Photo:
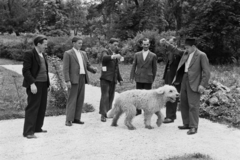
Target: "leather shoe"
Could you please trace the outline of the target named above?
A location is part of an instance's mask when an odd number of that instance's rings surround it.
[[[47,133],[47,130],[42,130],[42,129],[39,131],[35,131],[35,133]]]
[[[65,125],[68,126],[72,126],[72,122],[70,121],[66,121]]]
[[[101,120],[102,122],[106,122],[106,118],[103,114],[101,117]]]
[[[34,134],[25,136],[26,138],[30,139],[37,138]]]
[[[163,123],[173,123],[175,121],[169,118],[165,118],[167,119],[164,119]]]
[[[80,124],[84,124],[85,123],[79,120],[75,119],[74,120],[72,123]]]
[[[186,133],[189,135],[196,134],[197,132],[197,128],[192,128]]]
[[[183,126],[179,126],[177,127],[181,130],[187,129],[191,129],[188,125],[184,125]]]

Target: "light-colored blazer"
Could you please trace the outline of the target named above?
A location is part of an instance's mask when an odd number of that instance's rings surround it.
[[[191,89],[196,92],[198,91],[199,84],[200,85],[202,85],[204,87],[206,87],[210,78],[210,72],[209,61],[205,53],[197,49],[194,53],[188,69],[188,77]],[[185,66],[185,62],[186,62],[188,58],[188,54],[184,53],[186,54],[183,54],[178,66],[176,75],[174,78],[173,83],[176,83],[174,84],[181,83],[184,72]]]
[[[142,51],[135,53],[134,58],[134,59],[130,75],[130,79],[135,79],[136,82],[145,83],[153,83],[154,80],[156,75],[157,69],[157,57],[154,53],[149,51],[149,52],[145,60],[143,59],[143,55]]]
[[[78,84],[79,80],[80,68],[80,64],[79,64],[77,56],[74,50],[72,48],[64,53],[63,64],[63,73],[65,81],[66,82],[70,81],[72,85],[73,84]],[[85,72],[86,76],[85,83],[89,83],[89,79],[87,70],[93,73],[97,73],[96,72],[92,66],[90,64],[87,57],[86,53],[84,51],[80,51],[80,52],[82,56],[84,67]]]

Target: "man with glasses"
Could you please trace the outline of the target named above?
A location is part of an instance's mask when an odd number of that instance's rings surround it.
[[[150,51],[149,50],[150,45],[150,41],[148,38],[144,38],[142,41],[142,46],[143,50],[134,54],[134,59],[130,75],[130,82],[133,83],[134,78],[136,82],[136,89],[144,89],[148,90],[152,89],[152,84],[154,81],[156,75],[157,69],[157,58],[156,54]],[[138,109],[136,111],[136,115],[138,115],[142,113],[142,111]]]

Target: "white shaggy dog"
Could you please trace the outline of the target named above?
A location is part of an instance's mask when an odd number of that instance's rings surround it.
[[[147,90],[131,90],[123,92],[116,98],[115,103],[113,109],[108,112],[107,116],[109,117],[113,117],[112,126],[117,126],[117,122],[120,116],[125,112],[126,114],[125,124],[128,128],[128,129],[132,130],[136,129],[131,123],[136,114],[136,108],[144,110],[144,120],[145,128],[152,129],[154,128],[151,125],[151,118],[154,113],[158,116],[157,123],[158,127],[162,124],[163,118],[162,114],[160,110],[164,107],[167,101],[175,102],[177,97],[179,96],[179,94],[174,86],[166,85],[164,85],[164,86],[157,89]]]

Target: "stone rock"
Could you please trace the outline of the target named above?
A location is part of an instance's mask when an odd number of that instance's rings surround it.
[[[213,97],[209,99],[209,103],[212,105],[217,105],[219,101],[217,97],[215,96],[213,96]]]
[[[212,82],[211,81],[205,92],[201,97],[200,101],[201,105],[200,106],[199,113],[200,117],[205,118],[207,118],[214,121],[224,121],[228,123],[229,124],[236,126],[240,126],[240,88],[235,86],[230,87],[232,88],[227,87],[216,81]]]

